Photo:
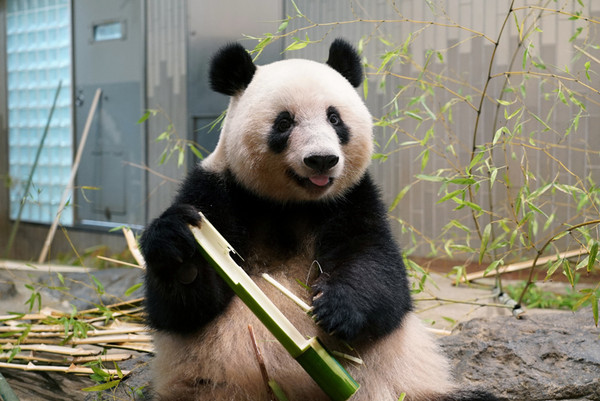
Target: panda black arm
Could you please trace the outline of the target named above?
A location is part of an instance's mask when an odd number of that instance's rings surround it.
[[[318,235],[316,256],[322,270],[321,277],[315,286],[315,296],[313,300],[313,306],[318,324],[325,330],[345,340],[356,341],[379,338],[391,332],[400,325],[405,314],[412,309],[412,304],[407,277],[400,251],[393,238],[387,219],[386,211],[380,198],[378,190],[367,174],[363,179],[343,200],[336,202],[331,222]]]
[[[238,239],[243,231],[237,226],[225,182],[219,176],[207,172],[200,167],[196,167],[185,180],[174,203],[158,218],[147,227],[141,238],[141,249],[147,264],[145,283],[146,295],[146,306],[149,324],[156,329],[182,333],[191,332],[200,328],[214,318],[227,306],[233,295],[232,291],[200,255],[197,244],[187,225],[201,224],[197,211],[202,211],[205,215],[229,241],[236,249],[241,248],[241,243]]]

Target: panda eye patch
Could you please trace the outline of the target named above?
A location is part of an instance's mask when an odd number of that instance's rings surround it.
[[[268,138],[268,147],[275,153],[281,153],[286,149],[289,137],[291,135],[292,129],[295,123],[292,115],[288,111],[283,111],[278,114],[273,123]]]
[[[342,119],[340,115],[338,110],[334,106],[330,106],[327,110],[327,119],[334,129],[338,136],[342,145],[348,144],[350,137],[350,129],[346,125]]]

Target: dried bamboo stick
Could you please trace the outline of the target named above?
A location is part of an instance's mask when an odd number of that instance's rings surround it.
[[[139,265],[123,261],[116,259],[111,258],[99,255],[96,255],[97,259],[98,259],[110,262],[116,264],[118,264],[131,267],[140,268],[142,267]]]
[[[145,297],[140,297],[138,298],[126,301],[119,302],[114,304],[106,305],[105,308],[110,309],[118,308],[122,306],[133,305],[137,304],[143,301]],[[78,312],[78,315],[82,315],[94,313],[99,313],[101,312],[99,308],[90,308],[92,309],[83,310]]]
[[[0,260],[0,268],[10,270],[28,271],[47,272],[76,273],[85,273],[95,270],[91,268],[59,264],[45,263],[38,263],[8,260]]]
[[[98,355],[101,351],[98,350],[86,349],[78,347],[70,347],[57,345],[53,345],[43,344],[35,343],[37,344],[21,344],[17,346],[12,344],[2,347],[3,350],[6,351],[19,347],[21,351],[32,351],[43,352],[62,355],[77,356],[81,356]]]
[[[141,342],[139,343],[130,343],[108,344],[104,346],[107,348],[111,348],[127,350],[135,351],[140,352],[151,353],[155,352],[152,343],[147,343]]]
[[[144,269],[145,267],[145,261],[139,249],[138,244],[132,231],[129,227],[123,227],[123,233],[125,237],[128,247],[132,255],[137,262],[139,266],[137,267]]]
[[[31,352],[27,354],[18,353],[14,356],[10,353],[0,353],[0,360],[8,360],[10,359],[15,360],[34,361],[48,363],[67,363],[67,357],[58,357],[54,358],[46,356],[35,355]]]
[[[100,360],[103,362],[118,362],[128,360],[132,358],[134,354],[124,353],[118,354],[112,354],[100,355],[96,357],[91,356],[89,357],[73,357],[73,363],[77,364],[80,363],[85,363]]]
[[[65,188],[61,200],[58,205],[58,210],[50,228],[37,262],[41,263],[45,261],[48,254],[49,249],[54,237],[59,221],[60,217],[65,206],[70,193],[73,190],[75,177],[81,160],[82,155],[96,110],[102,92],[100,88],[98,88],[95,93],[80,141],[74,162],[73,163],[68,183]]]
[[[61,325],[31,325],[30,327],[18,326],[20,327],[8,326],[0,326],[0,333],[8,333],[13,332],[16,334],[28,330],[30,331],[29,335],[38,336],[42,334],[55,337],[57,332],[64,333],[65,327]],[[112,329],[100,330],[102,329],[88,330],[87,336],[97,336],[115,334],[138,333],[142,334],[150,332],[148,328],[140,325],[140,327],[127,327]],[[70,329],[68,333],[72,332]]]
[[[126,334],[124,335],[113,335],[99,336],[91,338],[74,338],[67,343],[80,345],[87,344],[114,343],[139,342],[150,342],[152,337],[150,335],[142,334]]]
[[[79,366],[72,364],[69,366],[56,366],[36,365],[31,362],[30,361],[27,365],[23,364],[10,363],[0,362],[0,368],[14,369],[28,371],[34,371],[57,372],[63,373],[86,374],[92,374],[95,372],[90,368]],[[119,372],[115,369],[104,369],[105,372],[112,376],[118,376]],[[123,376],[129,375],[130,371],[126,370],[122,370],[121,372]]]
[[[550,261],[554,261],[560,259],[565,259],[586,254],[588,249],[582,247],[581,249],[563,252],[555,255],[551,255],[544,257],[538,259],[537,264],[539,266],[544,264]],[[501,274],[523,270],[532,267],[533,259],[525,261],[498,267],[499,274]],[[461,282],[466,282],[482,278],[488,275],[495,274],[495,271],[490,272],[486,275],[484,270],[468,274],[460,279]]]

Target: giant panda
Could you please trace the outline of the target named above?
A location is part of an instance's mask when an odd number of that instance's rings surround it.
[[[318,336],[327,346],[360,357],[362,365],[338,358],[361,386],[352,401],[395,401],[405,392],[407,401],[442,400],[494,400],[494,396],[478,391],[458,391],[451,377],[448,363],[414,313],[405,266],[389,227],[386,211],[377,188],[368,172],[373,147],[372,117],[355,89],[363,80],[362,62],[352,45],[339,38],[330,45],[327,63],[292,58],[257,67],[241,44],[229,44],[220,49],[211,60],[209,75],[211,89],[231,97],[216,149],[187,175],[172,205],[146,228],[140,242],[147,266],[145,279],[146,305],[149,324],[154,330],[155,356],[152,363],[152,388],[156,400],[266,401],[268,397],[247,327],[252,325],[270,377],[284,390],[289,400],[315,401],[328,399],[323,392],[265,328],[201,256],[188,225],[201,225],[200,210],[244,259],[238,262],[299,330],[308,337]],[[260,277],[266,272],[313,306],[310,316]]]

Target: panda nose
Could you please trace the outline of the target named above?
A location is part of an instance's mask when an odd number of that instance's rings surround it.
[[[335,155],[314,155],[303,158],[303,160],[305,165],[316,171],[322,172],[330,169],[336,165],[339,161],[339,157]]]

